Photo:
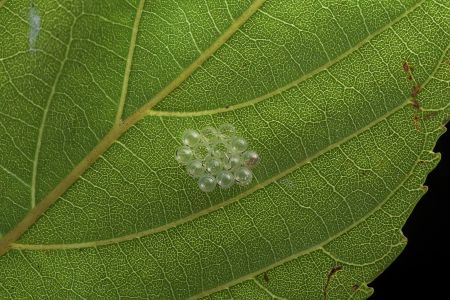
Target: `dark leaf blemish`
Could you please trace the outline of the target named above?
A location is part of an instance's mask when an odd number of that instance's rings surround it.
[[[324,289],[324,294],[323,292],[324,298],[324,300],[326,300],[328,296],[328,294],[327,296],[328,290],[331,280],[335,274],[343,269],[342,265],[335,265],[330,271],[327,276],[327,280]]]
[[[417,96],[421,91],[421,85],[419,84],[417,84],[413,86],[411,92],[411,96],[414,98],[418,97]]]

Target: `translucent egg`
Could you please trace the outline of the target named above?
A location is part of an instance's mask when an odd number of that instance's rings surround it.
[[[253,178],[253,174],[251,170],[246,167],[240,167],[234,174],[237,184],[244,186],[250,184]]]
[[[247,149],[248,145],[247,141],[244,138],[236,136],[231,139],[231,150],[234,152],[239,153],[243,152]]]
[[[217,182],[220,187],[224,189],[227,189],[234,185],[235,181],[234,175],[231,172],[227,171],[221,171],[217,176]]]
[[[249,151],[245,151],[242,155],[243,162],[246,167],[250,168],[250,169],[255,167],[259,162],[260,160],[258,153],[252,150],[247,150]]]
[[[198,185],[201,191],[206,192],[210,192],[214,190],[216,186],[217,182],[215,177],[211,175],[205,175],[201,177],[200,176],[198,183]]]
[[[227,123],[220,125],[218,129],[221,135],[229,138],[235,135],[236,131],[235,127],[231,124]]]
[[[186,164],[190,161],[191,161],[193,157],[193,153],[190,147],[184,146],[181,147],[177,149],[175,157],[177,161],[181,164]]]
[[[204,127],[200,132],[204,141],[208,143],[214,143],[218,141],[219,139],[219,134],[217,130],[213,127]]]
[[[209,155],[210,155],[211,150],[209,146],[206,144],[201,142],[194,146],[193,149],[193,154],[195,157],[196,158],[202,160]]]
[[[223,167],[227,170],[234,171],[238,169],[242,164],[242,160],[240,156],[241,155],[234,154],[230,156],[229,157],[225,162]]]
[[[222,160],[212,157],[207,157],[204,164],[206,169],[210,174],[215,175],[219,173],[219,172],[223,170],[223,165]]]
[[[205,174],[205,169],[202,163],[202,161],[198,160],[194,160],[190,162],[189,162],[186,167],[186,170],[189,175],[194,178],[198,178]]]
[[[223,159],[227,156],[228,152],[228,148],[227,145],[221,142],[220,142],[213,144],[211,147],[211,155],[214,157],[218,158]]]
[[[185,130],[182,136],[182,141],[184,145],[190,146],[194,146],[200,141],[201,137],[200,133],[197,131],[193,129],[189,129]]]

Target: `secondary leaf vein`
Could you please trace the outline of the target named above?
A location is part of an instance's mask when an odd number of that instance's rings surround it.
[[[129,81],[131,70],[133,59],[134,52],[136,44],[137,36],[140,22],[143,10],[145,4],[145,0],[141,0],[137,9],[136,15],[133,27],[130,44],[128,54],[124,77],[123,82],[121,95],[115,120],[115,124],[118,125],[122,121],[122,117],[126,98],[128,93]]]

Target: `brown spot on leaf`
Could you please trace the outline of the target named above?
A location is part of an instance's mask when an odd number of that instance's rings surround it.
[[[352,287],[352,291],[354,294],[357,290],[358,292],[359,287],[360,288],[359,284],[354,284]]]
[[[416,114],[415,114],[413,118],[413,122],[415,127],[417,131],[420,131],[420,116]]]
[[[326,300],[328,296],[328,290],[331,280],[335,274],[339,271],[343,269],[344,268],[340,265],[335,265],[330,271],[327,276],[327,280],[325,286],[324,285],[324,290],[323,294],[324,296],[324,300]]]
[[[409,73],[411,70],[410,66],[406,60],[403,64],[403,70],[405,73]]]
[[[403,65],[402,66],[403,70],[407,75],[407,77],[406,77],[408,81],[415,81],[413,75],[412,76],[413,68],[407,61],[404,61]]]
[[[267,272],[264,272],[263,277],[264,281],[267,283],[269,283],[269,277]]]
[[[337,265],[331,269],[329,273],[328,278],[329,278],[335,274],[336,272],[342,270],[343,267],[341,265]]]
[[[414,98],[418,97],[417,96],[421,91],[421,85],[419,84],[417,84],[413,86],[411,92],[411,96]]]

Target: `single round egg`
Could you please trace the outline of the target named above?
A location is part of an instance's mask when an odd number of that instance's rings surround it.
[[[242,164],[242,160],[239,154],[232,154],[228,157],[229,158],[225,160],[224,167],[227,170],[234,171],[238,169]]]
[[[191,146],[191,147],[194,146],[200,141],[201,137],[200,133],[197,131],[193,129],[188,129],[186,130],[185,130],[182,136],[182,142],[184,145]]]
[[[200,133],[204,142],[209,143],[214,143],[218,141],[219,139],[219,135],[218,130],[213,127],[209,126],[204,128],[200,131]]]
[[[234,174],[237,184],[242,185],[240,186],[245,186],[250,184],[253,178],[253,174],[251,170],[246,167],[242,167],[237,170],[236,170]]]
[[[179,148],[176,151],[175,157],[177,161],[181,164],[186,164],[193,159],[193,152],[191,148],[186,146],[183,146]]]
[[[198,178],[205,174],[206,172],[201,160],[194,160],[190,162],[189,162],[186,167],[186,170],[189,175],[190,176],[194,178]]]
[[[234,174],[229,171],[221,171],[217,176],[217,182],[219,186],[223,189],[227,189],[234,185],[235,181]]]
[[[210,146],[202,142],[201,142],[194,146],[193,149],[193,155],[194,155],[196,159],[202,160],[206,157],[211,154],[211,150]]]
[[[243,162],[245,166],[251,169],[255,167],[259,163],[260,159],[260,157],[257,152],[252,150],[247,150],[249,151],[245,151],[242,155]]]
[[[215,177],[211,175],[207,174],[199,178],[198,185],[201,191],[206,192],[210,192],[214,190],[216,186],[217,182]]]
[[[231,139],[231,151],[235,153],[240,153],[244,152],[247,148],[248,147],[248,143],[244,138],[235,136]]]
[[[219,173],[219,172],[223,170],[223,165],[222,160],[217,158],[211,157],[207,157],[205,160],[204,164],[206,169],[210,174],[215,175]]]

